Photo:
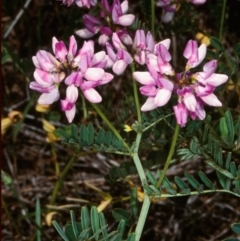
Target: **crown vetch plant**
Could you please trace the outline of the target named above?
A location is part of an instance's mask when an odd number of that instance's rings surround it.
[[[79,50],[74,35],[70,36],[68,49],[63,41],[59,41],[56,37],[52,37],[52,44],[53,54],[44,50],[39,50],[32,59],[36,69],[34,73],[34,81],[30,83],[30,88],[41,93],[38,104],[50,105],[60,99],[61,108],[65,113],[69,123],[73,122],[76,113],[79,94],[88,100],[108,126],[112,133],[101,131],[96,136],[92,124],[80,127],[80,140],[76,135],[77,129],[72,125],[72,136],[64,134],[64,141],[94,148],[105,147],[99,150],[119,154],[127,155],[132,158],[144,190],[144,199],[140,215],[134,214],[137,219],[135,232],[128,236],[127,240],[140,240],[141,235],[151,202],[151,197],[155,198],[189,195],[214,191],[231,193],[239,197],[240,193],[239,172],[234,167],[224,170],[228,165],[222,164],[223,157],[216,156],[217,148],[212,149],[213,144],[206,143],[209,129],[202,130],[203,137],[194,137],[191,141],[191,154],[185,149],[179,152],[189,157],[193,155],[207,159],[207,163],[216,171],[221,185],[224,189],[216,189],[204,173],[199,174],[202,182],[212,190],[205,190],[190,174],[185,173],[186,180],[197,190],[192,192],[185,182],[178,177],[174,179],[181,191],[177,191],[166,177],[166,173],[178,142],[180,127],[187,127],[189,122],[195,124],[194,120],[206,120],[207,114],[204,106],[221,107],[222,103],[215,93],[216,88],[226,83],[229,77],[222,71],[216,74],[219,58],[208,58],[207,53],[207,47],[204,43],[199,45],[197,41],[193,39],[188,40],[182,53],[186,63],[185,67],[179,71],[182,64],[172,65],[173,51],[170,38],[163,39],[157,43],[155,33],[156,24],[155,17],[155,6],[163,9],[162,21],[167,22],[171,21],[180,3],[172,0],[151,1],[151,31],[139,27],[133,22],[138,17],[128,12],[130,2],[115,0],[111,1],[79,0],[61,1],[68,6],[74,3],[79,7],[91,8],[100,6],[98,17],[91,14],[84,14],[82,18],[85,27],[75,32],[78,37],[92,40],[85,41]],[[97,91],[98,86],[114,81],[114,75],[123,75],[124,79],[128,79],[131,66],[131,75],[137,120],[127,129],[136,131],[136,140],[132,143],[123,138],[107,117],[96,104],[102,102],[101,88]],[[167,123],[174,131],[168,156],[162,169],[155,175],[144,170],[139,155],[140,142],[145,131],[153,128],[158,123],[173,115],[176,117]],[[213,132],[215,138],[212,142],[218,139],[218,144],[223,148],[229,145],[227,151],[236,149],[234,134],[240,127],[240,121],[233,122],[231,115],[227,111]],[[111,237],[93,225],[89,229],[87,238],[101,239],[101,235],[105,236],[105,240]],[[159,113],[160,109],[162,114],[158,116],[152,121],[141,112]],[[123,231],[120,227],[130,220],[123,218],[116,234],[122,236],[117,240],[122,240]],[[95,53],[95,47],[94,36],[99,33],[98,44],[103,50]],[[79,231],[72,218],[72,229],[76,238]],[[61,236],[68,240],[56,222],[54,224]],[[191,0],[189,2],[199,6],[207,1],[199,1]],[[91,216],[96,222],[98,214]],[[230,190],[229,183],[236,188]],[[89,218],[85,212],[82,217]],[[163,194],[163,190],[167,189],[167,194]],[[96,208],[92,208],[91,212],[96,212]],[[129,26],[136,26],[135,30]],[[167,109],[161,109],[164,105]],[[65,93],[60,93],[63,89]]]

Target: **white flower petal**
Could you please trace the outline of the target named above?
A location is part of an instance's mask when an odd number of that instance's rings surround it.
[[[146,112],[144,111],[149,111],[157,108],[158,107],[155,102],[154,99],[155,98],[149,97],[146,101],[141,108],[141,112],[142,111]]]

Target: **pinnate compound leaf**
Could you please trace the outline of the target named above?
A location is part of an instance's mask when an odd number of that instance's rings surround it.
[[[224,175],[225,176],[231,179],[234,179],[234,177],[231,172],[228,171],[224,169],[215,163],[214,161],[210,160],[206,160],[205,162],[217,171]]]

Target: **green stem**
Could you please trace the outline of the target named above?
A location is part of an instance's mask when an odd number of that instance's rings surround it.
[[[167,160],[166,161],[163,171],[157,183],[156,187],[159,188],[162,183],[163,180],[165,176],[168,169],[168,167],[172,158],[176,144],[177,139],[179,132],[180,128],[181,127],[177,124],[175,128],[175,129],[174,133],[173,138],[170,149]]]
[[[140,109],[139,100],[137,86],[136,80],[135,80],[133,76],[133,88],[135,103],[137,112],[138,122],[141,123],[141,113]],[[132,74],[132,76],[135,71],[135,67],[134,62],[131,66]]]
[[[150,207],[151,202],[147,194],[145,193],[141,211],[138,221],[137,226],[135,230],[135,241],[139,241],[141,237],[142,231],[147,217],[148,211]]]
[[[135,236],[135,241],[139,241],[141,237],[142,232],[147,216],[150,205],[150,200],[146,192],[145,192],[144,196],[144,200],[142,206],[142,207],[138,221],[135,231],[136,237]],[[141,180],[142,186],[147,182],[146,176],[142,165],[138,155],[138,152],[142,135],[142,134],[140,131],[137,135],[136,139],[134,152],[133,159],[134,162],[138,172],[138,174]]]
[[[119,133],[107,118],[105,115],[98,106],[98,105],[92,103],[92,105],[103,120],[108,126],[118,139],[122,141],[123,145],[128,149],[126,150],[130,150],[129,146],[127,144],[123,139]]]
[[[155,0],[151,0],[151,32],[154,39],[155,37]]]
[[[62,172],[59,177],[56,183],[55,184],[54,188],[50,202],[50,205],[53,205],[56,199],[58,192],[62,185],[64,179],[66,175],[72,166],[74,162],[76,159],[76,158],[74,155],[67,164]]]
[[[137,133],[137,135],[136,139],[134,152],[133,157],[132,157],[137,170],[139,176],[142,184],[142,186],[145,182],[146,184],[146,176],[142,165],[138,155],[138,151],[142,135],[142,133]]]
[[[82,94],[81,96],[82,100],[82,106],[84,117],[84,119],[87,119],[88,116],[87,111],[86,105],[85,98]]]
[[[57,160],[57,156],[54,145],[52,143],[51,145],[51,149],[54,160],[55,168],[55,175],[58,176],[59,176],[60,173],[59,164]]]
[[[209,193],[215,193],[217,192],[222,193],[226,193],[234,195],[238,197],[240,197],[240,195],[229,190],[224,189],[220,189],[212,190],[208,189],[210,190],[203,190],[203,191],[199,193],[198,191],[193,191],[189,193],[177,193],[176,195],[166,194],[161,194],[161,196],[153,196],[153,199],[162,198],[168,198],[177,197],[188,196],[199,195]]]
[[[159,122],[166,119],[168,117],[174,115],[174,113],[170,113],[172,114],[169,114],[161,118],[160,118],[146,127],[143,129],[143,132],[147,131],[149,129],[155,125]]]
[[[225,17],[226,5],[227,0],[223,0],[222,12],[220,25],[219,36],[220,41],[222,41],[223,33],[224,18]]]

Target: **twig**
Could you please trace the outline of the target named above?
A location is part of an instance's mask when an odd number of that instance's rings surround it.
[[[25,9],[26,9],[32,0],[27,0],[24,5],[23,7],[19,12],[15,18],[12,23],[9,27],[7,31],[5,33],[3,37],[3,39],[6,39],[12,30],[23,14]]]

